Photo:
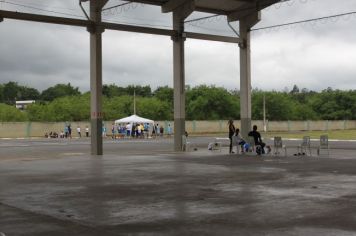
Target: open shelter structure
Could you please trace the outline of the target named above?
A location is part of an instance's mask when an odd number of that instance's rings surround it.
[[[149,119],[144,118],[136,115],[131,115],[131,116],[116,120],[115,119],[115,124],[119,124],[132,123],[130,124],[135,123],[145,123],[154,124],[154,121]]]
[[[251,68],[250,45],[250,31],[253,26],[260,21],[260,11],[269,6],[281,0],[130,0],[126,1],[153,5],[161,7],[162,13],[172,13],[173,26],[171,30],[157,28],[102,22],[102,10],[109,0],[79,0],[79,4],[87,18],[86,20],[33,14],[0,10],[0,23],[5,18],[49,23],[83,27],[86,27],[90,35],[90,79],[91,101],[91,128],[92,132],[91,141],[91,153],[95,155],[103,155],[103,142],[101,134],[103,116],[102,109],[102,35],[105,30],[116,30],[170,36],[173,42],[173,53],[174,109],[174,149],[178,151],[182,150],[182,137],[185,131],[185,63],[184,59],[185,49],[185,40],[189,38],[234,43],[240,48],[240,85],[241,129],[242,135],[246,135],[251,127]],[[239,30],[236,37],[229,37],[218,35],[203,34],[199,33],[185,31],[185,19],[191,15],[195,11],[227,16],[228,22],[232,22],[239,21]],[[90,14],[87,14],[82,6],[85,2],[89,3]]]

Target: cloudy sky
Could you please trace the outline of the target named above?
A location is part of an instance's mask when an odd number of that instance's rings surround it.
[[[319,91],[328,87],[339,89],[356,89],[356,32],[354,28],[356,21],[356,14],[336,18],[269,30],[257,30],[252,32],[252,87],[266,90],[290,90],[295,83],[298,87]],[[83,28],[9,20],[5,19],[0,25],[0,84],[12,81],[41,90],[59,83],[70,83],[84,91],[89,90],[89,33]],[[122,86],[133,85],[149,85],[153,88],[160,86],[173,86],[172,43],[169,37],[113,31],[106,30],[103,36],[103,83]],[[239,48],[233,44],[195,40],[186,40],[186,84],[194,86],[203,84],[221,86],[229,89],[239,89]],[[281,4],[277,4],[262,11],[262,20],[255,28],[356,11],[356,0],[291,0]],[[171,14],[161,14],[160,8],[139,4],[132,4],[121,8],[105,11],[103,17],[107,21],[165,28],[171,28]],[[83,17],[76,0],[0,0],[0,9],[77,18]],[[227,27],[226,18],[219,17],[186,24],[186,30],[190,31],[233,36],[233,32]],[[125,1],[110,0],[108,6],[119,4]],[[189,19],[207,15],[194,13]]]

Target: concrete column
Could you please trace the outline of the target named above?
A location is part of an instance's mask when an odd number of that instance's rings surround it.
[[[101,12],[102,6],[100,1],[92,0],[90,2],[90,18],[93,23],[92,27],[89,27],[88,30],[90,33],[90,79],[91,101],[91,155],[102,155],[103,153],[102,124],[103,119],[102,106],[102,38],[103,28],[96,25],[101,22]]]
[[[247,137],[248,133],[251,129],[251,120],[252,116],[251,109],[251,66],[250,43],[250,28],[254,25],[260,20],[260,16],[259,12],[254,13],[256,14],[252,14],[240,20],[240,35],[241,43],[239,44],[240,50],[240,100],[241,130],[241,134],[243,137]]]
[[[173,58],[174,94],[174,151],[182,151],[182,137],[185,133],[185,69],[184,46],[185,38],[183,37],[184,27],[184,23],[180,13],[174,10],[173,15],[173,28],[178,34],[172,38],[173,42]]]

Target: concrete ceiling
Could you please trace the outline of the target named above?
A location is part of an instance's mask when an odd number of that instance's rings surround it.
[[[281,0],[128,0],[131,2],[136,2],[148,4],[153,5],[161,6],[163,12],[170,12],[186,3],[193,3],[195,7],[195,11],[216,14],[224,15],[228,16],[229,21],[237,21],[246,16],[254,12],[259,11],[271,5],[280,1]]]

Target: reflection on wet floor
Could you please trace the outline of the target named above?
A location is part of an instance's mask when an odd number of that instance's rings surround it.
[[[134,151],[141,151],[140,155],[132,155],[133,143],[125,146],[109,146],[110,152],[102,157],[92,156],[85,151],[86,145],[78,145],[73,148],[43,145],[32,149],[6,149],[5,153],[10,154],[6,160],[0,158],[0,231],[8,235],[18,235],[22,232],[28,232],[24,235],[219,235],[356,235],[355,213],[356,207],[356,188],[354,184],[356,180],[356,159],[344,157],[346,152],[332,153],[331,158],[322,157],[314,158],[235,156],[222,153],[213,153],[206,150],[188,153],[176,153],[172,152],[151,154],[158,150],[168,148],[162,144],[150,147],[142,145]]]

